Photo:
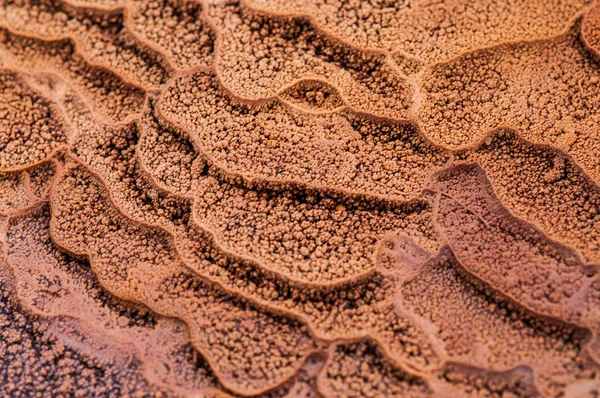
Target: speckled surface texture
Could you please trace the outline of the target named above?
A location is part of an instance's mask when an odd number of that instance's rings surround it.
[[[0,0],[0,396],[21,397],[373,397],[532,397],[599,398],[600,389],[600,6],[590,0],[367,0]]]

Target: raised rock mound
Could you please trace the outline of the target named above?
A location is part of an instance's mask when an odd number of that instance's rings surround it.
[[[589,0],[407,1],[383,0],[0,0],[0,396],[265,397],[600,397],[600,6]]]

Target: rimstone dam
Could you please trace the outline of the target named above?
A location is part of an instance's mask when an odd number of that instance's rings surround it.
[[[0,0],[0,397],[385,398],[596,398],[600,397],[600,2],[587,0]]]

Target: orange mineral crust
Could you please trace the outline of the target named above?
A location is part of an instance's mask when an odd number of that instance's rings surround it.
[[[0,397],[167,397],[378,398],[529,397],[600,398],[600,3],[589,0],[0,0]]]

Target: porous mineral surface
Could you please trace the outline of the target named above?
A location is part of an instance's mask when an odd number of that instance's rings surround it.
[[[18,397],[374,397],[600,397],[600,6],[591,0],[0,0],[0,396]]]

